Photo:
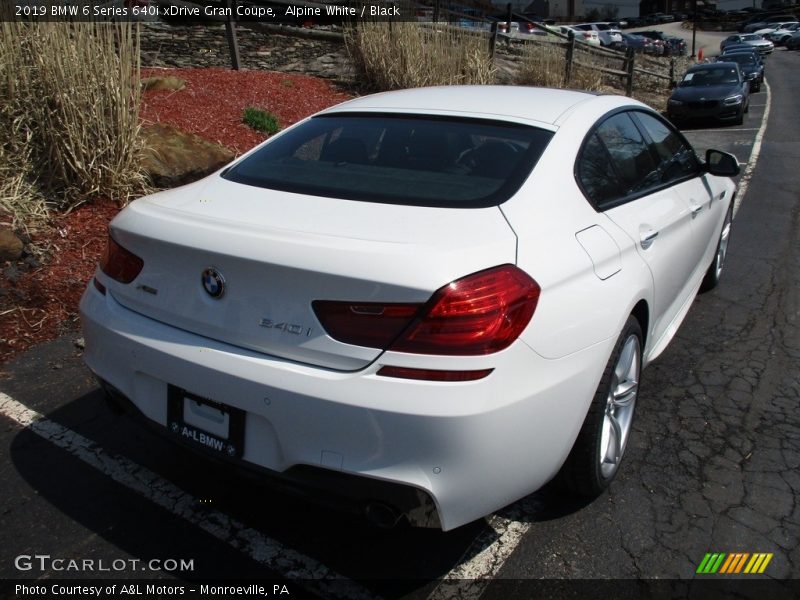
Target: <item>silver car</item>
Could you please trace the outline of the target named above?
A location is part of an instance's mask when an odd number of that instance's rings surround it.
[[[732,34],[720,43],[720,50],[724,51],[725,47],[734,44],[746,44],[754,47],[762,54],[770,54],[774,49],[774,43],[765,39],[760,35],[754,33]]]
[[[610,46],[615,43],[620,44],[622,40],[621,32],[617,29],[613,28],[609,23],[603,22],[596,22],[574,25],[573,28],[585,31],[597,31],[602,46]]]

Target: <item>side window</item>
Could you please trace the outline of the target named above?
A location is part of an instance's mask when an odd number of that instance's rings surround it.
[[[636,117],[652,141],[651,145],[660,162],[659,169],[661,183],[667,183],[698,174],[700,166],[693,149],[676,133],[663,122],[648,113],[636,113]]]
[[[631,118],[627,113],[620,113],[607,119],[597,128],[596,133],[607,149],[613,166],[622,185],[624,196],[635,194],[641,191],[659,184],[660,180],[657,166],[647,144]]]
[[[623,187],[612,166],[610,157],[608,152],[596,133],[587,140],[578,161],[577,176],[584,191],[591,201],[599,210],[603,210],[624,196]]]

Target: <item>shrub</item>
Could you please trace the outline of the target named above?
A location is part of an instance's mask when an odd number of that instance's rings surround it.
[[[243,117],[243,122],[254,129],[272,135],[281,130],[276,116],[267,111],[253,107],[249,107],[244,110]]]
[[[138,32],[131,23],[45,23],[3,22],[0,41],[0,155],[4,170],[9,172],[8,157],[12,157],[14,183],[1,185],[2,205],[19,219],[42,210],[44,197],[49,204],[68,209],[98,194],[111,196],[121,201],[144,189],[146,180],[141,170],[139,54]]]
[[[526,45],[523,51],[522,58],[515,82],[520,85],[530,85],[547,87],[577,89],[591,91],[600,91],[603,87],[602,72],[573,63],[569,84],[565,85],[566,54],[564,46],[560,44],[536,44],[532,43]],[[584,57],[582,62],[589,62]]]
[[[368,90],[379,91],[437,85],[486,84],[494,82],[494,69],[488,53],[488,38],[480,33],[443,25],[434,25],[417,22],[361,22],[347,28],[345,32],[346,47],[357,73]]]

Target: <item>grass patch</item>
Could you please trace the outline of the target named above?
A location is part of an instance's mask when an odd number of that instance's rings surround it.
[[[272,135],[281,130],[276,116],[267,111],[253,107],[249,107],[244,110],[243,117],[243,122],[254,129]]]
[[[515,82],[519,85],[528,85],[594,91],[600,91],[602,87],[602,75],[600,71],[573,64],[572,73],[568,84],[565,80],[566,64],[566,56],[564,48],[560,45],[554,44],[528,44],[524,48],[520,65]],[[584,62],[590,62],[592,57],[582,58]],[[576,52],[581,48],[576,48]]]
[[[139,54],[138,32],[131,23],[35,23],[8,21],[0,24],[0,218],[11,222],[16,229],[25,229],[45,218],[50,208],[68,210],[98,195],[110,196],[121,202],[147,188],[141,167]]]
[[[380,91],[438,85],[490,84],[494,82],[494,69],[488,53],[488,42],[486,36],[460,28],[416,22],[362,22],[345,28],[345,40],[347,49],[360,81],[364,82],[368,91]]]

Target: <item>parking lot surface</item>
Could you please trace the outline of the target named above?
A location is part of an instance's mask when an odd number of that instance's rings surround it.
[[[773,555],[760,580],[770,585],[768,598],[796,597],[800,566],[800,334],[797,319],[800,302],[800,174],[800,124],[795,93],[800,87],[800,54],[780,50],[768,59],[769,90],[754,94],[749,115],[742,127],[699,126],[684,132],[700,153],[710,146],[735,153],[743,165],[746,194],[740,196],[726,270],[718,290],[698,298],[672,345],[643,375],[635,428],[623,469],[609,491],[588,505],[567,501],[555,489],[545,488],[499,513],[447,533],[417,529],[376,530],[354,516],[289,495],[219,465],[205,463],[129,418],[112,413],[82,362],[79,333],[45,344],[0,367],[0,533],[0,577],[6,580],[24,579],[40,583],[62,578],[156,579],[171,583],[271,579],[289,584],[295,598],[305,593],[327,598],[458,598],[531,597],[526,582],[542,579],[703,579],[696,572],[706,553],[768,553]],[[54,558],[89,560],[76,570],[54,569]],[[7,586],[0,596],[21,597]]]

